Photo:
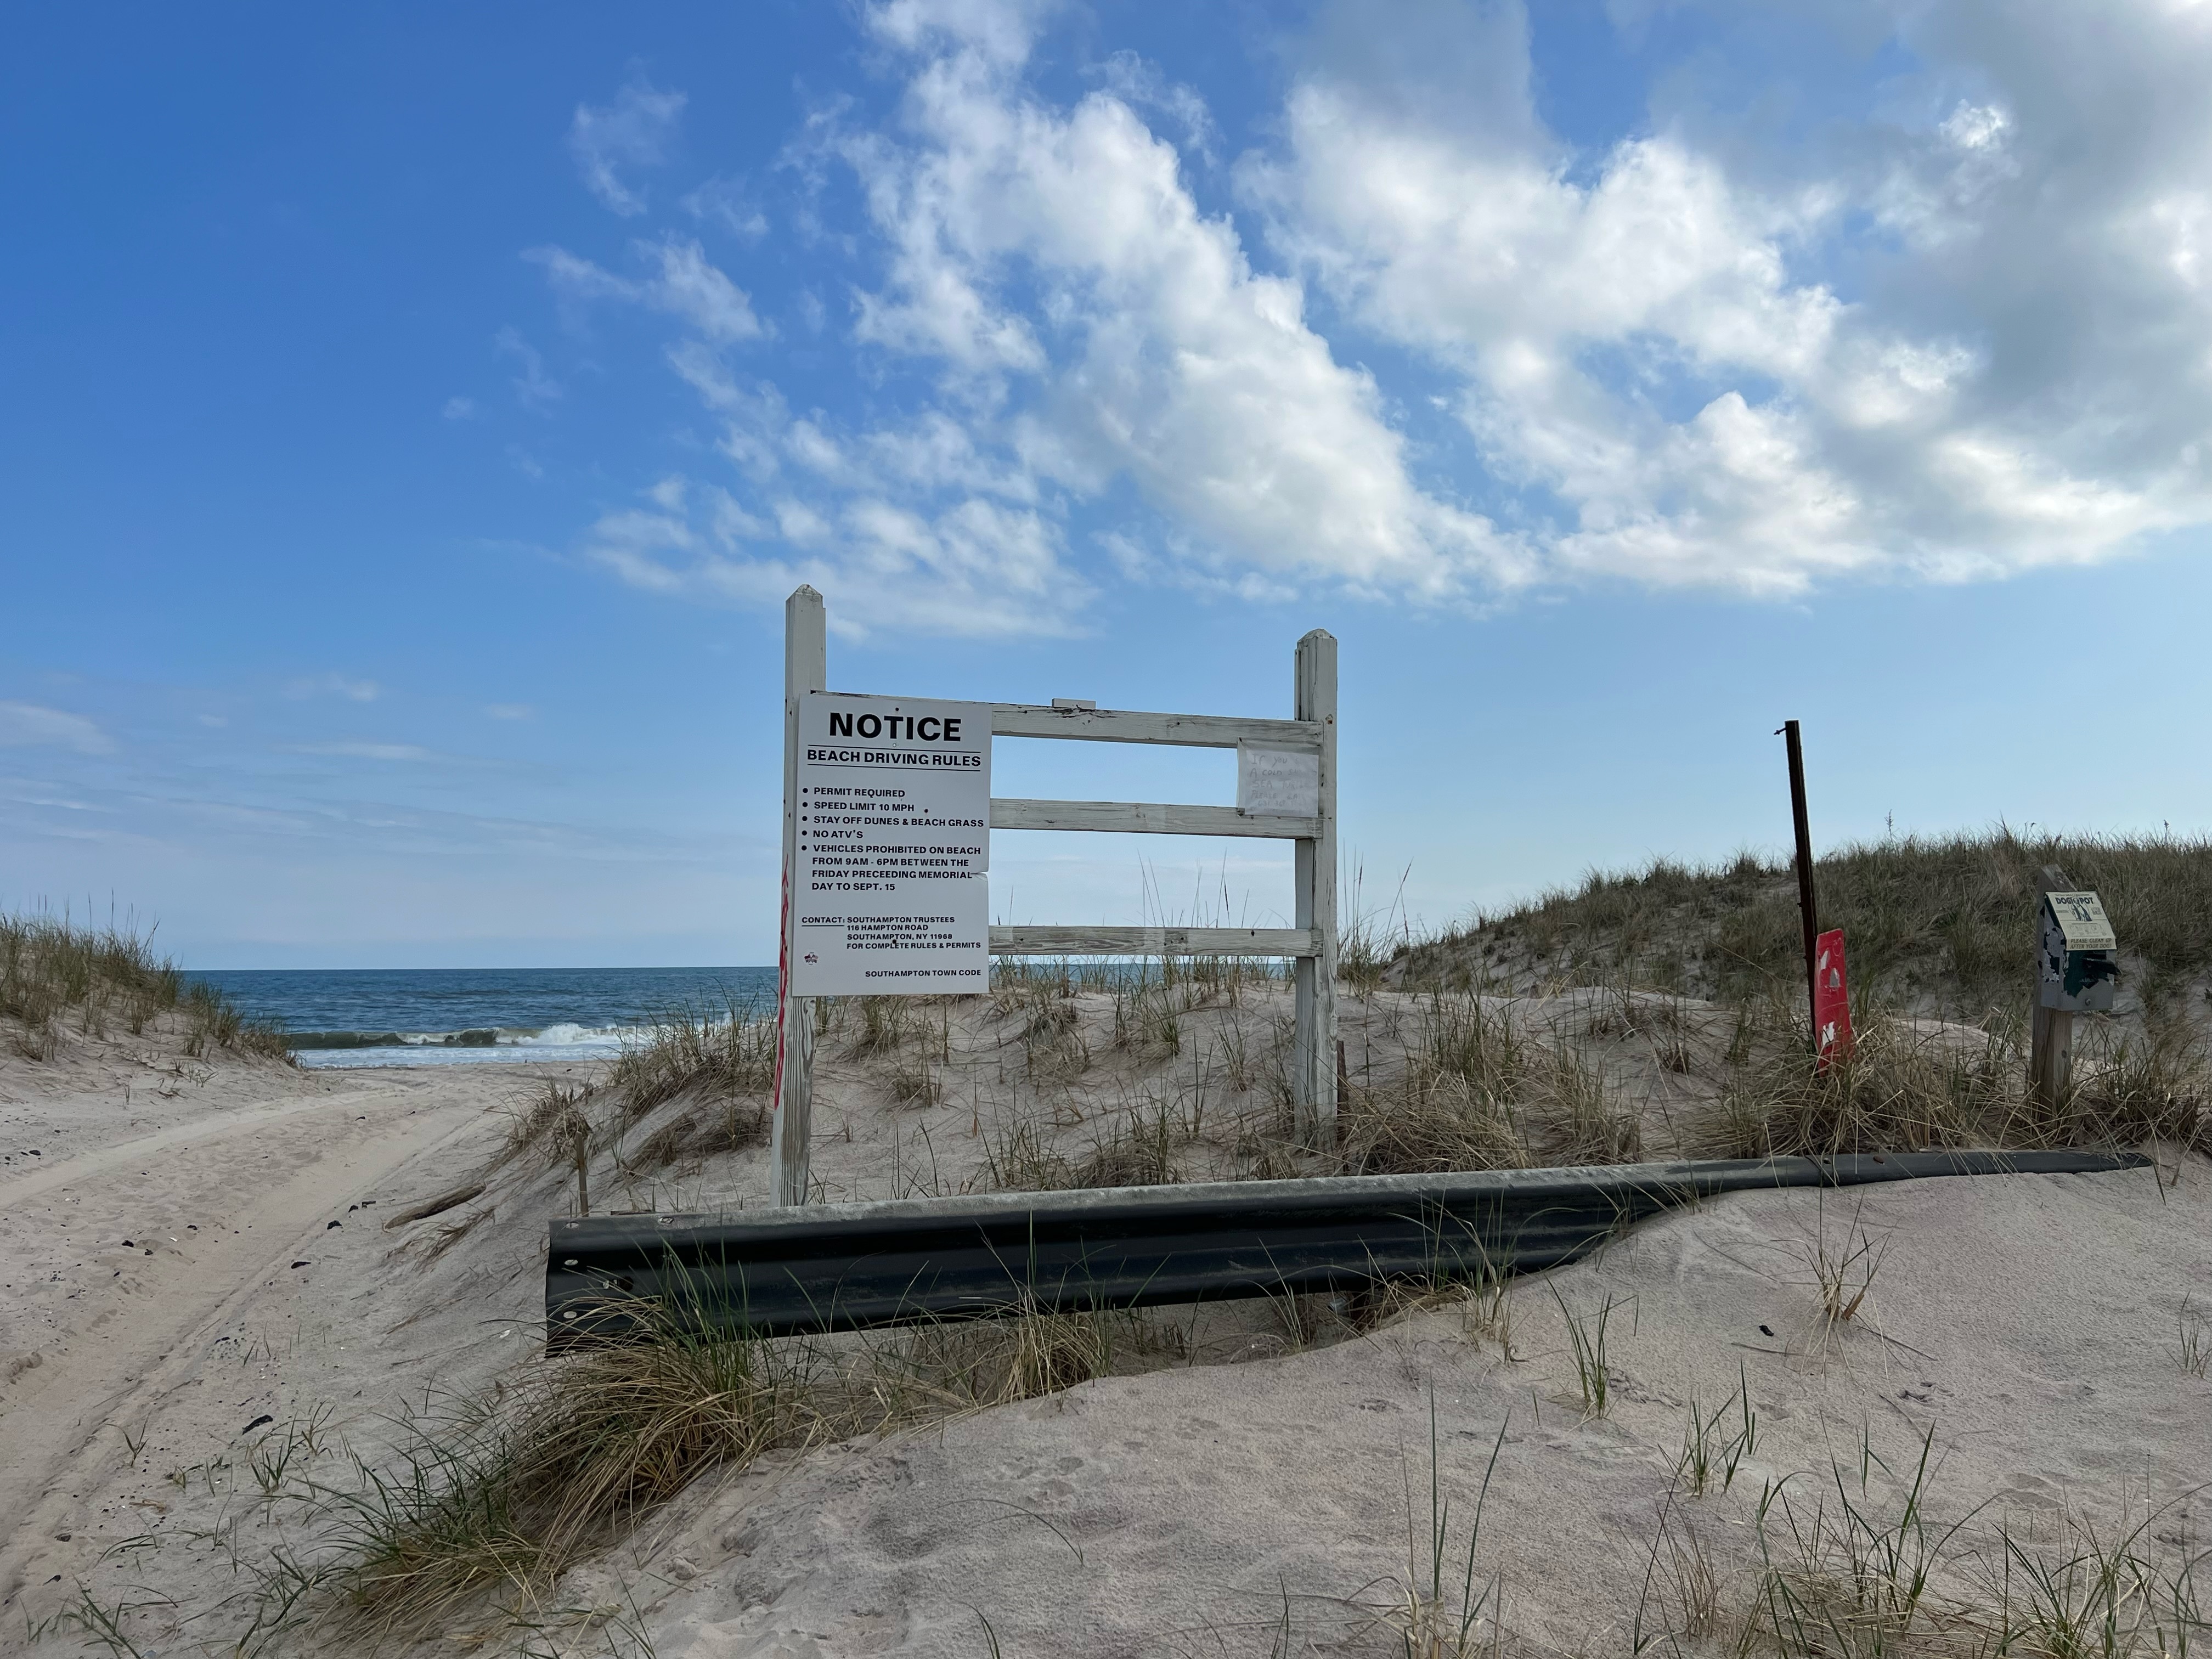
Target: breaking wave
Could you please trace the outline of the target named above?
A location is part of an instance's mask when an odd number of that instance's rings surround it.
[[[450,1031],[335,1030],[288,1032],[287,1044],[302,1066],[313,1069],[612,1058],[645,1028],[638,1026],[593,1027],[564,1021],[542,1028],[483,1027]]]

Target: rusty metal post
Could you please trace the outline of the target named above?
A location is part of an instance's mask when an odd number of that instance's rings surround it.
[[[1804,965],[1808,999],[1808,1029],[1817,1054],[1819,1041],[1817,1000],[1816,943],[1819,929],[1812,861],[1812,853],[1799,722],[1790,719],[1779,732],[1785,737],[1792,801],[1795,841],[1795,859],[1800,898]]]

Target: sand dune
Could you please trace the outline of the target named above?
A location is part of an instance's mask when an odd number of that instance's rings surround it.
[[[2065,1505],[2111,1529],[2155,1510],[2160,1535],[2201,1541],[2212,1512],[2212,1388],[2174,1364],[2175,1319],[2185,1300],[2212,1304],[2212,1175],[2199,1159],[2163,1194],[2152,1174],[1934,1181],[1869,1193],[1864,1206],[1797,1191],[1735,1197],[1647,1225],[1601,1257],[1520,1285],[1509,1352],[1454,1309],[1412,1316],[1359,1340],[1263,1363],[1116,1377],[878,1445],[825,1453],[700,1494],[595,1579],[594,1600],[627,1583],[660,1655],[975,1654],[987,1618],[1007,1653],[1270,1652],[1288,1592],[1294,1647],[1383,1634],[1375,1618],[1407,1574],[1409,1524],[1419,1575],[1428,1570],[1430,1406],[1454,1511],[1468,1516],[1502,1428],[1477,1573],[1499,1577],[1510,1643],[1553,1652],[1627,1651],[1692,1399],[1719,1411],[1747,1378],[1759,1436],[1727,1492],[1673,1499],[1670,1534],[1695,1540],[1725,1585],[1751,1574],[1753,1514],[1764,1488],[1788,1479],[1803,1504],[1818,1505],[1832,1466],[1856,1474],[1872,1447],[1865,1507],[1893,1513],[1931,1435],[1933,1508],[1945,1522],[1984,1504],[1983,1522],[2051,1540]],[[1828,1326],[1802,1249],[1825,1225],[1832,1243],[1856,1224],[1889,1245],[1869,1303],[1847,1326]],[[1612,1301],[1613,1396],[1601,1415],[1583,1405],[1554,1291],[1583,1314]],[[1646,1628],[1684,1622],[1671,1542]]]
[[[1893,1511],[1932,1434],[1931,1509],[1947,1521],[1982,1505],[1942,1578],[1962,1599],[2002,1525],[2037,1548],[2061,1548],[2075,1520],[2158,1517],[2139,1542],[2148,1559],[2201,1548],[2212,1461],[2212,1384],[2184,1369],[2180,1335],[2212,1302],[2212,1165],[2170,1152],[2159,1172],[1931,1182],[1840,1198],[1799,1190],[1730,1198],[1644,1226],[1595,1259],[1516,1284],[1509,1316],[1454,1302],[1352,1332],[1254,1304],[1226,1339],[1176,1344],[1167,1311],[1127,1374],[885,1437],[770,1457],[742,1474],[710,1476],[537,1606],[535,1651],[705,1655],[982,1654],[1060,1654],[1391,1652],[1408,1568],[1427,1573],[1431,1410],[1455,1556],[1493,1447],[1498,1454],[1474,1571],[1503,1589],[1474,1633],[1509,1651],[1623,1651],[1661,1627],[1690,1648],[1715,1640],[1754,1580],[1763,1492],[1834,1522],[1840,1490],[1870,1516]],[[0,1499],[15,1524],[0,1559],[1,1644],[42,1626],[64,1651],[104,1609],[141,1653],[300,1652],[339,1633],[269,1624],[276,1562],[328,1563],[331,1515],[299,1494],[345,1486],[404,1432],[386,1415],[410,1399],[466,1397],[535,1364],[544,1223],[574,1204],[570,1176],[550,1162],[495,1163],[531,1071],[481,1067],[316,1076],[233,1059],[177,1073],[153,1054],[75,1057],[65,1072],[0,1062],[0,1233],[9,1268],[0,1316]],[[1192,1078],[1217,1079],[1177,1156],[1196,1174],[1249,1161],[1266,1089],[1231,1089],[1224,1047],[1265,1043],[1281,1012],[1261,993],[1187,1018],[1177,1053],[1113,1047],[1103,1005],[1085,1013],[1098,1053],[1059,1085],[1017,1023],[962,1010],[934,1101],[898,1103],[895,1054],[859,1054],[849,1034],[824,1048],[818,1170],[832,1192],[866,1196],[985,1184],[1016,1131],[1072,1166],[1163,1109],[1190,1125]],[[1712,1087],[1703,1059],[1684,1071],[1586,994],[1522,1008],[1578,1036],[1657,1139]],[[599,1205],[745,1204],[766,1190],[763,1149],[645,1170],[636,1153],[682,1100],[641,1117],[602,1152],[592,1178]],[[1759,1426],[1727,1489],[1690,1494],[1679,1466],[1693,1400],[1718,1453],[1749,1407]],[[1379,1076],[1401,1060],[1419,1010],[1383,996],[1352,1010],[1349,1063]],[[1886,1253],[1851,1320],[1825,1320],[1811,1258],[1865,1243]],[[1583,1400],[1561,1302],[1586,1324],[1610,1301],[1605,1410]],[[488,1190],[440,1216],[389,1231],[380,1218],[484,1170]],[[1717,1047],[1727,1024],[1690,1006],[1670,1031]],[[526,1636],[488,1614],[467,1626],[495,1652]]]

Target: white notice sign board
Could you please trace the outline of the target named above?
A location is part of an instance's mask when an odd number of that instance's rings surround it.
[[[979,703],[816,692],[806,695],[800,709],[796,867],[793,898],[797,912],[791,989],[797,996],[983,993],[988,987],[988,825],[992,707]]]

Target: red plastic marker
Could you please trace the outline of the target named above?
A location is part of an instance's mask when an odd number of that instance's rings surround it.
[[[1825,1072],[1831,1060],[1849,1058],[1853,1044],[1844,955],[1844,935],[1839,928],[1821,933],[1815,941],[1814,1006],[1816,1063]]]

